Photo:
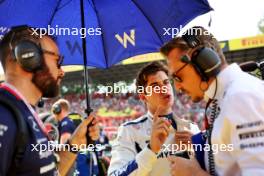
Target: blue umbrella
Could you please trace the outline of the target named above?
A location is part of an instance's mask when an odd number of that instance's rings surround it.
[[[140,54],[158,51],[158,48],[165,42],[172,38],[179,29],[195,17],[208,12],[212,9],[206,0],[109,0],[36,0],[0,0],[0,35],[4,33],[12,26],[27,24],[28,25],[40,28],[46,28],[43,31],[57,36],[57,40],[61,52],[66,56],[64,63],[66,65],[87,65],[99,68],[107,68],[119,62],[124,59]],[[87,70],[85,70],[85,80],[87,80]]]
[[[106,68],[124,59],[140,54],[152,52],[156,52],[161,45],[172,37],[172,32],[181,25],[183,26],[195,17],[211,10],[211,8],[206,0],[112,0],[36,0],[2,0],[0,3],[0,27],[2,27],[2,33],[4,27],[10,27],[16,25],[26,24],[35,27],[44,28],[51,33],[57,34],[59,46],[62,53],[66,56],[64,64],[68,65],[83,64],[82,38],[84,33],[85,38],[87,57],[87,65],[99,68]],[[82,16],[84,21],[82,22]]]

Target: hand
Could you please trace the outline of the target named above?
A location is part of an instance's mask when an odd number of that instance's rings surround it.
[[[190,150],[191,146],[191,137],[194,135],[189,131],[179,131],[181,132],[176,131],[175,134],[175,145],[176,143],[179,147],[179,150],[182,146],[183,145],[184,145],[188,147]]]
[[[97,140],[99,137],[100,130],[99,129],[98,123],[93,114],[91,114],[88,118],[84,119],[80,125],[77,128],[74,132],[70,140],[70,144],[79,145],[77,146],[83,145],[87,145],[87,140],[86,136],[88,125],[91,125],[88,130],[89,132],[89,136],[90,136],[92,140]]]
[[[150,147],[153,152],[158,153],[168,136],[169,134],[169,128],[171,124],[167,119],[159,117],[160,114],[161,116],[163,109],[164,108],[159,107],[156,111],[153,117],[153,121],[151,137],[150,142]]]
[[[92,126],[89,127],[89,134],[90,138],[94,141],[98,140],[100,136],[100,129],[98,123],[96,119],[95,118],[92,122]]]
[[[187,159],[180,157],[169,157],[168,160],[170,161],[171,173],[172,176],[196,176],[209,175],[204,171],[203,171],[195,158]]]

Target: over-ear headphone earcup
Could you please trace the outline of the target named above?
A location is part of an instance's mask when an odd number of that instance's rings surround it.
[[[201,69],[202,68],[198,68],[200,67],[195,64],[197,63],[194,63],[194,60],[190,60],[188,56],[185,55],[181,57],[181,61],[188,64],[191,64],[199,75],[200,75],[203,81],[207,81],[208,79],[203,73]]]
[[[202,47],[197,49],[192,53],[191,62],[197,72],[201,77],[202,81],[208,81],[210,77],[214,77],[215,76],[220,72],[221,64],[221,60],[219,56],[215,51],[210,48],[206,47]],[[197,28],[191,28],[190,31],[185,33],[182,37],[182,38],[187,44],[190,48],[196,48],[202,45],[199,39],[194,35],[193,35],[196,29]]]
[[[61,108],[60,104],[56,104],[54,105],[52,110],[54,114],[60,114],[61,112]]]
[[[210,48],[206,47],[204,47],[197,50],[197,51],[193,53],[192,60],[192,62],[196,65],[203,75],[207,77],[207,78],[215,76],[220,72],[221,63],[221,59],[220,58],[216,52]]]
[[[43,60],[42,58],[42,54],[41,50],[39,46],[33,42],[28,40],[23,40],[25,41],[21,41],[14,47],[13,52],[13,54],[18,63],[22,66],[23,69],[29,72],[33,72],[38,69],[41,68]]]
[[[181,57],[181,61],[188,64],[191,64],[197,73],[199,74],[203,81],[208,81],[208,78],[204,75],[202,70],[200,69],[202,68],[200,68],[195,64],[193,60],[190,60],[188,56],[185,55]]]

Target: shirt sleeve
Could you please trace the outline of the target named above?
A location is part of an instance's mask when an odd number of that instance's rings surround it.
[[[75,128],[74,124],[70,119],[66,119],[68,120],[63,121],[61,125],[61,129],[60,133],[61,135],[65,133],[69,133],[72,134],[74,132]]]
[[[131,129],[130,132],[127,126],[121,126],[118,131],[118,136],[113,146],[112,152],[112,156],[108,172],[108,176],[119,176],[123,175],[136,176],[144,176],[148,175],[156,161],[157,161],[157,157],[155,153],[151,151],[148,147],[146,147],[141,151],[137,154],[135,147],[135,142],[131,136]]]
[[[0,167],[0,175],[7,175],[7,173],[11,165],[12,160],[15,147],[15,138],[17,130],[15,120],[11,112],[5,107],[1,105],[0,106],[0,154],[1,158]]]
[[[224,114],[225,119],[226,117],[225,128],[229,131],[230,137],[230,144],[233,144],[233,151],[231,151],[231,155],[235,158],[243,175],[264,175],[264,126],[264,97],[260,95],[254,94],[254,92],[246,92],[244,93],[237,93],[229,97],[226,104]]]

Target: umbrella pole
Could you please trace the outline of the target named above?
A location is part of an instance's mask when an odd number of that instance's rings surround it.
[[[86,104],[86,108],[85,113],[86,113],[88,117],[92,111],[93,111],[90,106],[89,90],[88,83],[88,76],[87,61],[86,44],[86,38],[84,37],[82,37],[82,45],[83,53],[84,69],[84,76],[85,90]],[[84,10],[84,7],[83,0],[80,0],[81,17],[81,27],[84,28],[85,28]]]

